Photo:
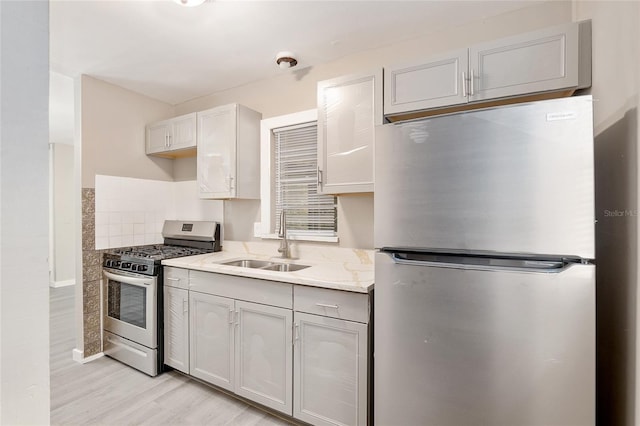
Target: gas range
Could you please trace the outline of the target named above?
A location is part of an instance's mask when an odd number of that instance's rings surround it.
[[[146,245],[111,249],[105,252],[103,258],[103,267],[111,269],[152,276],[159,275],[161,268],[161,260],[203,254],[221,250],[220,237],[220,224],[216,222],[199,222],[165,221],[162,232],[165,244]]]
[[[163,330],[164,304],[163,274],[161,261],[165,259],[202,254],[221,250],[221,229],[219,223],[204,221],[193,222],[177,221],[165,221],[163,229],[164,244],[138,246],[112,249],[105,253],[103,259],[104,330],[103,351],[106,355],[125,363],[153,377],[163,371],[164,349],[164,334]]]

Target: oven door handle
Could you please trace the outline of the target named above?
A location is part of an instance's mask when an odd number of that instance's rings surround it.
[[[139,278],[121,275],[114,274],[103,270],[104,275],[111,280],[135,286],[143,287],[153,285],[153,278]]]

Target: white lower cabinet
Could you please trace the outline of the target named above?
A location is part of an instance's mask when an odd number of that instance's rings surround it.
[[[235,393],[271,408],[292,415],[292,391],[291,387],[293,366],[291,346],[292,342],[292,311],[287,309],[247,302],[236,301],[236,311],[237,315],[235,349]]]
[[[163,296],[164,328],[164,364],[174,368],[185,373],[189,373],[189,304],[188,279],[188,270],[180,268],[168,267],[164,267],[164,274]]]
[[[286,309],[190,291],[191,320],[191,364],[190,375],[228,390],[266,406],[290,415],[292,414],[292,355],[291,351],[292,337],[292,311]]]
[[[315,425],[367,425],[367,379],[368,369],[367,324],[303,313],[295,312],[294,327],[294,417]]]
[[[189,294],[187,290],[173,287],[164,287],[164,362],[165,364],[185,373],[189,373]]]
[[[190,375],[210,383],[232,391],[234,390],[234,325],[235,321],[234,300],[227,298],[190,291],[190,298]]]
[[[369,296],[365,294],[334,290],[197,271],[189,271],[189,314],[188,371],[192,376],[230,391],[240,396],[313,425],[341,425],[362,426],[368,423],[368,390],[369,350],[368,346]],[[174,300],[173,288],[168,294],[168,299]]]

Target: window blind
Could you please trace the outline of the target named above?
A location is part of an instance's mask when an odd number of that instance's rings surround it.
[[[313,122],[300,125],[277,129],[273,130],[275,141],[275,158],[276,232],[280,232],[280,214],[285,208],[287,221],[287,232],[292,235],[335,236],[337,229],[337,219],[336,196],[318,194],[317,177],[318,170],[317,163],[317,124]]]

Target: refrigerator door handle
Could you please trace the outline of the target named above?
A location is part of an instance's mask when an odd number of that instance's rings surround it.
[[[509,271],[526,272],[549,273],[559,273],[571,267],[572,263],[561,260],[532,260],[501,258],[492,258],[476,256],[425,255],[394,252],[389,254],[396,264],[428,267],[433,267],[495,271]]]

